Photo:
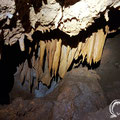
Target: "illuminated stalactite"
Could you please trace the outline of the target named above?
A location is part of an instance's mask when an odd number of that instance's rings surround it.
[[[20,72],[20,79],[21,83],[24,83],[24,80],[30,81],[29,82],[30,89],[34,81],[34,86],[38,86],[39,81],[48,86],[51,84],[51,79],[57,79],[58,77],[63,78],[65,74],[68,70],[72,63],[74,67],[74,60],[81,62],[87,61],[87,64],[91,65],[96,63],[100,61],[102,54],[105,41],[107,34],[114,30],[118,30],[120,25],[113,27],[111,20],[112,18],[111,11],[117,12],[116,17],[117,15],[119,19],[120,13],[119,9],[120,5],[119,0],[103,0],[105,1],[97,0],[93,1],[87,0],[77,0],[73,1],[67,0],[62,1],[56,0],[49,0],[39,1],[35,0],[33,4],[31,1],[21,1],[21,3],[17,0],[11,1],[12,3],[8,9],[9,14],[3,13],[3,21],[5,18],[5,22],[1,23],[1,34],[5,40],[4,43],[11,46],[18,41],[21,51],[26,53],[27,56],[23,63],[19,65],[18,69]],[[33,70],[34,72],[35,75],[33,75]]]

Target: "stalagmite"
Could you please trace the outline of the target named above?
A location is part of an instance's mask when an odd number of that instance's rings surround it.
[[[60,59],[61,50],[61,46],[62,40],[60,38],[57,42],[56,49],[54,56],[53,62],[52,69],[53,74],[56,76],[57,72]]]

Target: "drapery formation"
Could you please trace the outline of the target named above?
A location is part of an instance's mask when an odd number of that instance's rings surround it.
[[[101,58],[106,37],[109,33],[115,30],[119,29],[120,23],[119,25],[120,13],[120,1],[118,0],[74,0],[33,0],[35,1],[29,0],[25,0],[27,1],[21,0],[10,0],[6,3],[2,4],[1,8],[2,10],[7,3],[8,5],[7,12],[3,11],[2,16],[0,20],[1,30],[0,52],[2,55],[2,49],[3,43],[11,46],[17,42],[19,42],[20,50],[27,54],[26,60],[19,65],[18,70],[20,73],[20,79],[22,83],[28,79],[30,87],[34,83],[36,87],[40,81],[48,86],[50,85],[52,79],[55,78],[57,79],[58,77],[63,78],[66,72],[67,72],[71,65],[75,65],[85,61],[90,65],[99,62]],[[112,17],[114,13],[114,18]]]

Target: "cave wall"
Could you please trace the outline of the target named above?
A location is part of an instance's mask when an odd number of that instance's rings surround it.
[[[41,82],[49,87],[52,80],[58,81],[59,78],[63,78],[67,71],[73,67],[77,66],[81,63],[86,62],[90,67],[99,62],[101,58],[107,34],[116,30],[119,29],[120,9],[120,0],[97,0],[93,1],[89,0],[61,0],[33,0],[35,1],[27,0],[11,0],[7,1],[0,1],[0,11],[1,15],[0,20],[0,44],[1,64],[6,66],[6,68],[9,66],[10,75],[16,72],[19,72],[19,76],[18,78],[23,85],[26,79],[29,85],[30,91],[33,86],[38,87],[40,81]],[[11,57],[7,56],[11,55]]]

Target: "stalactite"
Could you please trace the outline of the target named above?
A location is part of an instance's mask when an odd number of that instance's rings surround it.
[[[105,28],[105,31],[106,33],[104,33],[103,29],[98,30],[98,32],[96,34],[95,42],[93,55],[93,59],[94,63],[97,63],[101,58],[104,45],[106,37],[108,30],[109,29],[107,25]]]
[[[19,43],[21,51],[25,51],[24,39],[24,35],[23,33],[20,39],[19,38]]]
[[[45,41],[40,41],[40,66],[43,67],[43,63],[45,51],[46,44]]]
[[[59,74],[62,79],[67,71],[67,62],[69,53],[71,48],[69,47],[71,46],[67,46],[67,47],[64,45],[62,45],[61,57],[60,60],[59,73]]]
[[[93,33],[91,37],[88,39],[89,41],[87,53],[87,63],[91,65],[92,61],[92,56],[93,58],[92,54],[93,56],[93,51],[95,40],[95,33]]]
[[[74,58],[77,48],[72,48],[70,52],[68,57],[67,70],[68,70]]]
[[[59,39],[56,44],[56,50],[54,56],[52,68],[52,74],[56,76],[59,66],[60,57],[61,53],[61,45],[62,41],[63,40]]]
[[[49,72],[51,72],[53,61],[56,48],[56,40],[54,40],[52,39],[50,43],[49,50]]]
[[[74,59],[77,60],[80,55],[80,53],[82,46],[82,42],[79,42],[76,53],[75,52],[75,56]]]

